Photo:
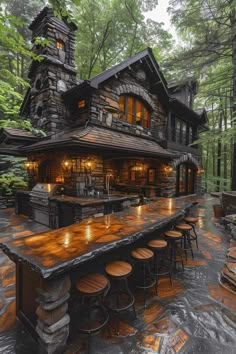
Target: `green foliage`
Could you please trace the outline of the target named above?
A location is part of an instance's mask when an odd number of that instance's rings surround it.
[[[145,20],[141,7],[149,8],[155,5],[156,1],[118,0],[81,0],[80,5],[77,9],[76,20],[79,29],[77,35],[76,61],[78,69],[78,75],[80,78],[87,79],[126,59],[127,58],[149,46],[154,47],[165,48],[170,47],[171,41],[171,37],[163,28],[163,24],[150,20]]]
[[[236,0],[210,0],[206,1],[190,0],[171,0],[169,11],[172,16],[172,21],[176,26],[182,41],[177,49],[175,54],[166,69],[173,76],[177,78],[184,78],[187,76],[193,76],[200,81],[200,89],[195,104],[196,108],[206,107],[208,115],[209,130],[201,135],[201,137],[196,143],[201,144],[202,148],[202,162],[205,170],[205,174],[202,179],[205,187],[210,191],[217,190],[230,189],[232,157],[232,148],[233,140],[236,135],[236,130],[234,125],[233,102],[233,76],[235,76],[235,66],[232,61],[233,45],[232,41],[234,25],[233,25]]]
[[[25,160],[24,158],[20,158],[9,156],[1,156],[1,164],[4,164],[4,169],[2,172],[0,169],[0,195],[5,196],[10,196],[14,195],[15,191],[18,189],[23,189],[27,188],[28,182],[28,176],[25,169],[24,168],[23,164]]]

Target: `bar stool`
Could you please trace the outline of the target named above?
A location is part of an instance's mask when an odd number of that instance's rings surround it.
[[[133,250],[132,249],[131,254],[132,258],[137,262],[135,263],[140,264],[140,265],[143,269],[143,283],[139,285],[136,285],[136,288],[139,288],[144,290],[144,308],[146,308],[146,290],[154,286],[156,282],[156,278],[155,278],[154,274],[152,274],[150,267],[150,262],[154,259],[154,255],[153,251],[147,248],[137,248]]]
[[[190,251],[192,256],[192,259],[194,259],[192,247],[191,242],[191,235],[190,233],[192,229],[191,225],[182,223],[180,224],[176,224],[175,227],[178,231],[181,231],[183,235],[183,242],[182,247],[185,253],[185,256],[187,262],[187,251]]]
[[[88,335],[88,354],[90,351],[90,336],[92,333],[99,332],[107,323],[109,319],[109,315],[107,310],[103,304],[102,299],[105,293],[109,288],[109,282],[107,278],[103,275],[98,273],[91,273],[84,276],[79,279],[76,284],[76,288],[78,291],[82,301],[77,312],[79,321],[76,327],[79,332]]]
[[[156,279],[155,289],[156,291],[156,295],[158,295],[158,283],[159,277],[163,276],[168,275],[170,280],[171,286],[172,284],[171,267],[171,263],[167,264],[161,264],[164,263],[164,251],[167,247],[167,243],[165,240],[161,240],[155,239],[157,240],[152,240],[147,243],[147,245],[154,253],[154,271],[153,273]]]
[[[182,254],[177,255],[177,244],[180,240],[182,243],[183,235],[181,232],[173,230],[169,230],[165,232],[164,233],[165,237],[170,245],[170,259],[171,265],[174,265],[175,270],[176,268],[176,264],[177,262],[181,262],[182,268],[183,271],[184,269],[184,265],[183,261]],[[177,256],[179,256],[179,261],[177,257]]]
[[[195,235],[191,234],[191,240],[195,241],[196,243],[197,249],[199,249],[198,244],[198,235],[197,235],[195,227],[196,227],[196,223],[198,222],[198,218],[189,216],[186,216],[184,219],[185,222],[191,226],[192,226],[192,229],[194,233],[194,234]]]
[[[117,315],[117,333],[119,336],[119,327],[120,321],[119,316],[120,312],[126,311],[132,307],[135,320],[136,318],[136,313],[134,303],[135,300],[133,295],[129,288],[127,279],[131,275],[133,270],[132,265],[127,262],[123,261],[115,261],[106,265],[105,269],[106,273],[112,281],[111,287],[106,296],[104,302],[106,307],[112,312]],[[115,285],[119,286],[115,289]]]

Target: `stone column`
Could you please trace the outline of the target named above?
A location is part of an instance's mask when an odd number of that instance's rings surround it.
[[[63,349],[65,347],[69,334],[69,326],[70,318],[67,312],[68,308],[69,290],[70,292],[71,283],[69,275],[66,275],[55,279],[43,280],[41,288],[37,290],[38,296],[37,301],[39,305],[36,310],[37,318],[38,316],[36,330],[39,337],[39,341],[46,351],[46,353],[51,354]]]

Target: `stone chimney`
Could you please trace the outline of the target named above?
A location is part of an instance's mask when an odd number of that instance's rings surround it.
[[[31,65],[29,71],[29,76],[31,84],[30,117],[33,126],[44,130],[48,133],[56,132],[68,126],[67,114],[65,105],[61,94],[76,85],[76,73],[74,61],[74,52],[75,36],[74,32],[77,28],[75,24],[64,19],[60,19],[54,16],[54,12],[51,8],[45,7],[34,20],[29,27],[32,31],[33,52],[42,57],[41,61],[34,60]],[[46,45],[38,44],[34,42],[37,37],[48,40]]]

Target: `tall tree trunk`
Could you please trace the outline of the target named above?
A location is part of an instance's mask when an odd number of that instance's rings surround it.
[[[220,190],[221,180],[221,155],[222,151],[221,135],[218,139],[217,146],[217,188],[217,192],[221,191]],[[222,110],[220,110],[219,117],[219,131],[221,134],[222,130]]]
[[[235,8],[233,8],[231,18],[231,31],[232,49],[232,53],[233,73],[233,125],[235,125],[236,113],[236,12]],[[236,139],[234,139],[233,151],[232,164],[232,177],[231,188],[232,190],[236,190]]]

